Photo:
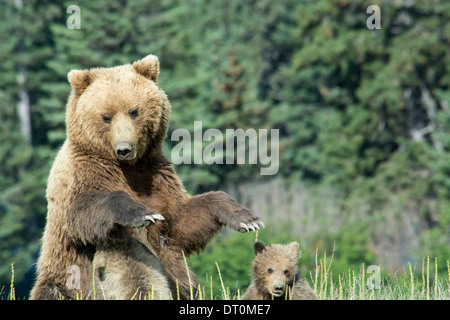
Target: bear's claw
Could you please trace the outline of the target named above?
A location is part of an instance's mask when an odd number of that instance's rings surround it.
[[[253,231],[259,230],[261,226],[262,227],[265,228],[265,226],[264,222],[260,219],[259,219],[254,222],[246,223],[240,222],[238,231],[243,232],[249,232],[251,228],[252,232]]]
[[[239,231],[244,232],[249,232],[249,229],[246,224],[245,224],[241,222],[240,224],[239,222]]]
[[[152,211],[149,213],[144,215],[144,220],[149,221],[154,224],[156,221],[154,220],[165,220],[163,216],[159,214]]]

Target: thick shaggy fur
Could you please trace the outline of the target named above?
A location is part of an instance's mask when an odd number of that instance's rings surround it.
[[[312,289],[300,274],[298,268],[298,261],[300,257],[299,243],[293,242],[287,245],[275,244],[268,246],[259,241],[254,244],[254,249],[256,256],[252,264],[252,282],[242,297],[243,300],[283,300],[287,299],[298,300],[315,300],[317,297]]]
[[[262,221],[224,192],[209,192],[194,196],[187,195],[170,162],[163,156],[162,147],[169,121],[170,104],[163,90],[158,86],[159,64],[157,57],[150,55],[132,64],[115,67],[70,71],[68,78],[73,90],[67,104],[66,120],[68,137],[57,156],[49,176],[47,192],[48,208],[47,223],[37,267],[37,280],[31,294],[31,299],[72,299],[76,297],[92,298],[94,260],[96,284],[103,287],[105,297],[129,298],[140,288],[145,295],[151,285],[157,283],[160,294],[157,298],[168,298],[169,292],[164,288],[169,287],[174,295],[177,281],[181,297],[189,297],[189,286],[198,287],[193,274],[188,275],[182,253],[186,255],[202,250],[216,233],[224,226],[243,232],[263,225]],[[74,265],[80,268],[80,288],[67,287],[68,268]],[[97,294],[96,298],[101,298],[103,294]]]
[[[170,299],[170,292],[167,273],[165,271],[164,267],[157,257],[146,250],[141,243],[132,237],[126,237],[120,246],[98,246],[95,256],[95,261],[96,276],[98,276],[98,281],[96,282],[97,294],[101,299],[138,299],[165,300]]]

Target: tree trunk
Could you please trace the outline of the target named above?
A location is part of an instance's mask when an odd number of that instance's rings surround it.
[[[17,113],[19,117],[20,121],[21,132],[27,145],[31,146],[32,142],[31,123],[30,105],[29,96],[26,85],[26,67],[23,65],[18,65],[18,71],[17,82],[20,89],[19,94],[19,99],[17,105]],[[23,0],[15,0],[15,5],[18,10],[22,10],[23,6]],[[25,50],[23,42],[19,45],[19,56],[23,56],[25,54]]]

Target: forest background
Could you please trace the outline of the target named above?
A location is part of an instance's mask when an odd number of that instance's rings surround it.
[[[232,165],[180,164],[175,167],[190,194],[212,190],[225,190],[265,220],[267,228],[259,232],[258,238],[267,243],[300,242],[303,255],[300,268],[307,278],[314,270],[316,256],[333,255],[333,274],[377,264],[386,275],[402,271],[406,263],[411,262],[416,270],[424,256],[437,257],[440,270],[445,270],[450,254],[450,27],[450,2],[403,0],[384,1],[312,0],[259,1],[155,0],[114,1],[0,0],[0,296],[4,298],[8,293],[13,263],[16,296],[27,298],[33,281],[46,214],[46,181],[54,158],[65,138],[65,105],[70,89],[66,74],[72,69],[113,66],[132,62],[152,53],[160,57],[161,71],[159,85],[165,90],[172,104],[171,122],[165,148],[168,158],[176,142],[170,140],[171,133],[178,128],[193,130],[194,121],[202,121],[203,129],[278,129],[280,164],[276,176],[261,176],[260,165]],[[218,278],[218,265],[226,285],[234,291],[249,284],[255,234],[241,234],[225,230],[200,255],[190,257],[188,263],[203,283]],[[379,5],[381,22],[380,29],[368,29],[369,5]],[[74,11],[66,11],[72,4],[80,9],[80,29],[73,28]]]

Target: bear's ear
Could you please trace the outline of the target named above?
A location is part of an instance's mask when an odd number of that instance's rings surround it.
[[[68,74],[68,80],[76,94],[81,95],[86,88],[91,84],[92,80],[91,75],[89,70],[85,69],[86,70],[71,70]]]
[[[153,82],[157,83],[158,78],[159,74],[159,60],[157,56],[153,55],[150,54],[142,59],[133,63],[133,67],[137,73],[143,76],[148,79],[152,80]]]
[[[262,242],[260,241],[258,241],[254,243],[254,249],[255,255],[258,255],[259,254],[266,249],[266,245]]]
[[[292,257],[294,257],[296,260],[300,259],[301,255],[300,247],[298,242],[291,242],[288,246],[289,249]]]

